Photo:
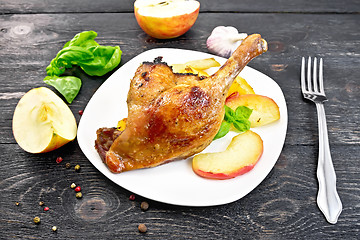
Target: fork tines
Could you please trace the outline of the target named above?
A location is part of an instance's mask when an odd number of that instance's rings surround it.
[[[308,58],[307,69],[307,76],[305,76],[306,69],[305,59],[306,58],[302,57],[301,74],[301,88],[305,98],[309,97],[304,95],[313,94],[321,95],[325,96],[324,88],[323,83],[323,60],[324,59],[320,58],[319,65],[319,78],[317,75],[318,70],[317,69],[317,64],[318,62],[316,56],[314,59],[313,64],[313,68],[311,62],[311,57]]]

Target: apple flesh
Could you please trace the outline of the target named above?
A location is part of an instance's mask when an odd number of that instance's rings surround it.
[[[237,92],[238,93],[241,95],[246,94],[255,94],[254,90],[253,89],[247,82],[245,79],[239,76],[237,76],[234,81],[230,87],[229,91],[228,92],[227,97],[228,97],[233,94]]]
[[[208,70],[209,68],[221,66],[219,62],[218,62],[213,58],[205,58],[207,59],[202,59],[190,61],[187,62],[182,64],[173,64],[169,66],[171,66],[174,73],[191,73],[196,74],[199,76],[209,77],[209,74],[203,70]]]
[[[168,39],[180,36],[187,32],[194,24],[198,16],[200,7],[200,2],[193,0],[136,0],[134,3],[134,13],[139,26],[149,35],[155,38],[162,39]]]
[[[56,149],[71,141],[76,137],[77,129],[76,121],[74,115],[64,101],[52,91],[44,86],[39,88],[35,88],[29,91],[21,98],[16,107],[14,113],[12,123],[13,132],[15,139],[21,148],[30,153],[39,153],[48,152]]]
[[[229,179],[243,174],[252,170],[262,155],[263,151],[263,142],[260,136],[256,133],[250,130],[249,130],[234,137],[225,151],[214,153],[200,153],[194,157],[192,163],[193,171],[198,175],[205,178],[216,179]]]
[[[265,125],[271,123],[280,119],[280,113],[279,108],[275,101],[269,97],[255,94],[249,94],[241,95],[235,92],[227,98],[225,104],[229,107],[234,110],[239,106],[245,106],[253,110],[250,116],[249,120],[251,123],[251,127],[257,127]]]

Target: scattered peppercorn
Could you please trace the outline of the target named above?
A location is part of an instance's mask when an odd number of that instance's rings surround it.
[[[19,202],[15,202],[15,205],[18,206],[21,204]]]
[[[56,162],[57,163],[61,163],[63,160],[63,158],[61,157],[57,157]]]
[[[53,226],[52,229],[52,231],[56,232],[57,231],[57,227],[55,226]]]
[[[80,165],[76,165],[75,167],[75,171],[78,171],[76,172],[80,171],[80,167],[81,169]]]
[[[42,202],[41,200],[39,203],[40,206],[43,206],[44,204],[43,200]]]
[[[73,189],[76,188],[76,184],[74,183],[72,183],[70,187]]]
[[[139,232],[143,233],[147,232],[147,228],[145,224],[139,224],[138,227]]]
[[[71,166],[71,164],[70,163],[66,163],[65,166],[68,170]]]
[[[39,217],[35,217],[33,220],[35,224],[39,224],[40,222],[40,218]]]
[[[76,198],[82,198],[82,193],[81,192],[77,192],[76,194]]]
[[[136,195],[132,194],[129,196],[129,200],[134,201],[135,200],[135,196]]]
[[[149,207],[149,204],[145,201],[141,203],[141,206],[140,206],[143,211],[147,211]]]
[[[44,211],[48,211],[49,209],[49,207],[44,207]]]
[[[81,191],[81,187],[79,186],[78,185],[75,189],[75,192],[80,192]]]
[[[79,110],[78,112],[80,116],[83,115],[83,110]]]

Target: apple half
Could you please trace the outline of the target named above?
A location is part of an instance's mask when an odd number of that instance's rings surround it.
[[[45,87],[40,87],[29,90],[20,100],[15,109],[12,122],[13,133],[16,141],[23,150],[32,153],[40,153],[52,151],[75,139],[77,131],[77,126],[75,118],[72,112],[62,99],[51,90]]]
[[[239,106],[245,106],[253,110],[250,116],[249,120],[251,123],[251,127],[257,127],[272,123],[280,119],[280,111],[278,106],[275,101],[271,98],[265,96],[254,94],[250,94],[240,95],[239,93],[235,92],[227,98],[225,104],[229,107],[234,110]]]
[[[193,158],[192,165],[193,171],[198,175],[205,178],[216,179],[230,179],[248,172],[253,169],[256,164],[261,157],[263,152],[263,142],[260,136],[256,133],[250,130],[249,130],[234,137],[225,151],[214,153],[200,153]]]
[[[187,32],[194,24],[198,16],[200,7],[200,3],[195,0],[136,0],[134,3],[134,13],[139,26],[149,35],[155,38],[162,39],[168,39],[177,37]]]

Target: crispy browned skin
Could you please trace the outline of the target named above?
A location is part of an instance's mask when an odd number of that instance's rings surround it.
[[[171,68],[164,63],[143,63],[137,70],[131,83],[127,101],[128,107],[128,116],[125,130],[115,140],[106,154],[104,161],[112,172],[118,173],[135,169],[153,167],[172,160],[186,158],[199,152],[209,145],[218,131],[224,116],[224,104],[227,91],[235,78],[249,61],[267,50],[267,44],[258,33],[247,37],[225,64],[213,75],[202,80],[196,75],[174,74]]]

